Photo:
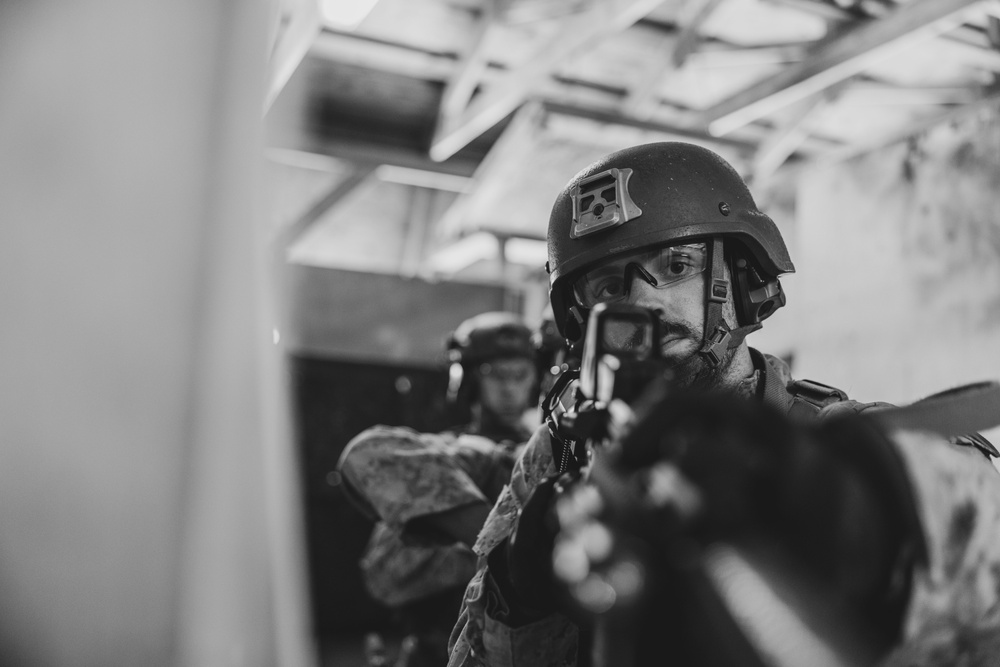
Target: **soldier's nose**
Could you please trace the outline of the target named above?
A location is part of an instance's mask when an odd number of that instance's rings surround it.
[[[635,275],[630,284],[627,301],[631,305],[649,308],[656,310],[662,310],[664,305],[669,302],[668,290],[657,290],[639,275]]]

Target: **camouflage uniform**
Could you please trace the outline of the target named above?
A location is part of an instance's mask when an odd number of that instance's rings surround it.
[[[466,584],[476,571],[476,557],[468,547],[459,543],[445,544],[431,536],[409,529],[413,519],[475,504],[492,505],[509,478],[516,455],[515,445],[511,439],[497,443],[485,436],[467,433],[422,434],[407,428],[377,426],[360,433],[345,447],[340,466],[347,490],[357,504],[368,509],[367,514],[377,522],[361,564],[366,585],[373,597],[390,607],[398,607]]]
[[[893,437],[910,476],[929,553],[930,567],[915,572],[910,603],[904,622],[904,642],[882,662],[887,667],[950,664],[987,665],[986,658],[1000,648],[1000,521],[1000,475],[976,448],[950,443],[935,435],[913,432],[896,432]],[[451,638],[449,667],[548,667],[576,665],[578,636],[576,626],[558,613],[516,628],[506,624],[511,611],[500,594],[485,562],[490,552],[514,532],[519,511],[538,482],[555,472],[547,430],[543,426],[533,435],[514,468],[509,486],[502,492],[474,546],[481,566],[467,588],[460,616]],[[844,412],[858,413],[889,406],[876,403],[863,404],[816,389],[820,384],[792,382],[787,365],[773,357],[751,350],[756,371],[737,392],[756,396],[793,417],[820,418]]]

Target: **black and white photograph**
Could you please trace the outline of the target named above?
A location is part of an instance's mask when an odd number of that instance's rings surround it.
[[[0,667],[1000,667],[1000,0],[62,0],[0,0]]]

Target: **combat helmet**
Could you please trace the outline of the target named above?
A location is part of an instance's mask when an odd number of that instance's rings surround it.
[[[479,314],[462,322],[448,337],[446,347],[450,363],[448,396],[454,399],[463,383],[463,378],[471,377],[473,369],[494,359],[522,357],[534,361],[536,357],[536,347],[532,331],[519,316],[512,313],[496,311]],[[473,394],[475,389],[466,379],[465,384]]]
[[[737,344],[786,301],[777,276],[795,271],[775,222],[759,210],[741,176],[723,158],[706,148],[682,142],[661,142],[631,147],[609,154],[577,174],[559,194],[551,213],[548,230],[550,299],[559,332],[570,341],[580,341],[588,313],[573,295],[572,282],[584,271],[608,259],[649,248],[682,243],[705,241],[711,275],[706,282],[705,338],[701,351],[709,363],[717,364],[724,350]],[[723,264],[729,261],[738,320],[737,328],[731,330],[722,318],[722,306],[729,292]]]

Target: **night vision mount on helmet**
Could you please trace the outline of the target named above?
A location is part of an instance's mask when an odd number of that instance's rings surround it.
[[[786,301],[777,276],[795,271],[776,224],[757,207],[745,183],[733,167],[713,151],[694,145],[675,141],[634,146],[611,154],[582,170],[559,194],[551,213],[548,231],[550,298],[559,333],[571,341],[580,342],[589,312],[573,296],[572,283],[582,272],[609,259],[648,248],[695,241],[706,241],[711,276],[706,282],[705,336],[700,352],[710,364],[717,366],[726,350],[736,346]],[[732,330],[723,319],[722,308],[729,295],[729,282],[724,278],[726,261],[731,271],[738,326]]]

